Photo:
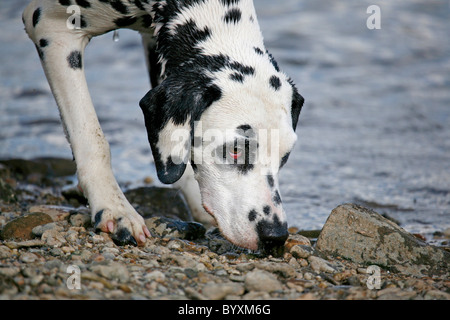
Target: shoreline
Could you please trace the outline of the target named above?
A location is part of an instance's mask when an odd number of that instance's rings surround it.
[[[357,262],[318,249],[315,242],[317,233],[310,239],[292,229],[283,254],[279,257],[267,256],[237,248],[224,239],[213,229],[205,229],[197,223],[189,222],[189,211],[180,219],[174,216],[163,218],[147,216],[146,221],[154,236],[143,247],[117,246],[105,232],[95,232],[91,224],[88,210],[76,190],[67,190],[68,173],[74,172],[74,165],[68,162],[46,160],[39,160],[39,170],[28,166],[31,162],[15,162],[21,165],[0,164],[0,225],[2,229],[2,239],[0,243],[0,299],[50,299],[99,299],[230,300],[326,300],[330,299],[347,300],[419,300],[450,299],[450,281],[444,265],[444,273],[412,275],[406,267],[403,272],[365,262]],[[134,204],[143,208],[148,199],[135,195]],[[25,225],[30,229],[27,235],[21,234]],[[158,210],[170,212],[170,208],[160,206]],[[179,212],[183,205],[181,199],[176,205]],[[21,222],[20,228],[14,229],[13,224]],[[187,228],[195,233],[180,232]],[[184,224],[179,228],[174,220]],[[156,208],[145,208],[150,211]]]

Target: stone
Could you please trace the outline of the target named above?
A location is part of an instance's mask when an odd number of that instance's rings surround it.
[[[32,231],[33,235],[40,238],[45,231],[54,229],[60,231],[63,229],[61,226],[59,226],[54,222],[43,225],[40,225],[33,228]]]
[[[290,252],[294,258],[301,258],[306,259],[314,253],[314,249],[312,247],[305,245],[295,245],[291,247]]]
[[[190,209],[182,193],[178,190],[170,188],[154,187],[142,187],[140,188],[132,189],[125,192],[125,195],[129,201],[144,218],[159,216],[170,218],[176,220],[189,221],[193,220]]]
[[[29,252],[25,252],[21,254],[19,258],[21,262],[27,263],[31,263],[37,261],[39,258],[33,253]]]
[[[295,277],[297,273],[293,267],[286,263],[280,262],[260,262],[255,264],[255,267],[259,269],[263,270],[279,275],[284,278],[291,278]]]
[[[319,257],[315,256],[310,256],[308,259],[310,265],[313,270],[319,273],[322,272],[332,273],[336,273],[337,271],[329,262]]]
[[[128,282],[130,277],[127,269],[126,266],[120,263],[115,262],[111,262],[107,265],[95,265],[91,267],[91,271],[92,271],[98,274],[107,279],[112,280],[116,280],[120,282],[121,283],[126,283]]]
[[[164,217],[153,217],[145,220],[146,225],[152,235],[160,237],[170,237],[188,240],[194,240],[203,238],[205,236],[206,230],[204,226],[199,223],[182,221]]]
[[[47,214],[51,217],[53,221],[61,221],[66,220],[69,216],[71,211],[74,210],[73,208],[61,206],[51,205],[36,205],[29,208],[29,213],[34,213],[39,212]]]
[[[148,281],[164,282],[166,278],[164,274],[160,271],[156,270],[145,275],[144,278]]]
[[[51,230],[46,230],[42,235],[41,239],[49,246],[54,247],[60,247],[67,242],[61,233],[55,229],[49,229]]]
[[[11,249],[4,245],[0,245],[0,259],[4,259],[8,258],[12,256],[12,252]]]
[[[248,291],[261,291],[270,293],[271,292],[279,290],[282,290],[282,286],[280,282],[275,275],[269,272],[263,270],[257,269],[246,274],[245,281],[245,289]]]
[[[379,265],[399,272],[420,276],[430,274],[449,275],[450,253],[440,248],[429,245],[414,236],[374,211],[355,204],[344,204],[334,209],[328,218],[317,241],[316,248],[324,253],[340,256],[358,263]]]
[[[34,236],[32,230],[37,226],[42,225],[53,222],[52,218],[48,214],[37,212],[39,213],[33,213],[19,217],[7,223],[2,230],[1,235],[2,240],[31,240]]]
[[[90,226],[91,224],[91,217],[89,213],[82,212],[78,212],[71,215],[70,216],[69,221],[73,227],[84,227],[86,228]]]
[[[225,298],[230,295],[238,296],[242,295],[245,291],[245,287],[241,284],[229,282],[223,283],[219,283],[209,282],[204,286],[202,290],[202,294],[208,299],[213,300],[221,300]]]

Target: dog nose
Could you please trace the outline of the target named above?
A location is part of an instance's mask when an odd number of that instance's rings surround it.
[[[277,218],[273,223],[266,222],[262,221],[258,224],[259,248],[263,253],[268,254],[275,256],[279,256],[283,254],[284,248],[284,244],[288,237],[287,223],[280,223]]]

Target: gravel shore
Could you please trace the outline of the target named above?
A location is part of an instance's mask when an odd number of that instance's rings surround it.
[[[370,299],[387,300],[396,299],[409,300],[450,299],[450,281],[447,273],[423,276],[407,274],[326,254],[316,248],[317,233],[303,235],[296,230],[292,229],[283,254],[279,257],[265,256],[235,247],[221,237],[214,227],[207,230],[197,223],[177,221],[174,217],[160,218],[156,214],[146,217],[147,224],[154,235],[143,247],[117,246],[106,233],[95,231],[91,224],[88,210],[76,190],[66,187],[70,181],[65,170],[60,171],[46,159],[41,169],[25,170],[26,165],[14,166],[12,162],[0,164],[0,226],[2,233],[0,244],[0,299],[28,300],[35,299],[131,299],[255,300],[276,299],[290,300],[343,299],[351,300]]]

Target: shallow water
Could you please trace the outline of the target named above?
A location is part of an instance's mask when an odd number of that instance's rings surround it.
[[[369,30],[365,24],[369,16],[366,11],[373,1],[352,0],[336,1],[256,0],[256,8],[267,47],[277,59],[281,68],[293,78],[306,101],[297,130],[299,140],[280,176],[281,192],[290,225],[303,229],[320,229],[332,209],[341,203],[358,202],[392,216],[408,231],[421,233],[430,238],[432,233],[450,227],[450,16],[450,2],[442,0],[380,0],[375,3],[381,8],[381,30]],[[21,13],[28,0],[1,0],[0,8],[0,158],[30,158],[46,156],[71,158],[71,152],[62,131],[57,110],[34,47],[23,31]],[[120,41],[113,42],[113,32],[94,39],[86,50],[85,66],[92,97],[105,133],[111,145],[114,171],[121,182],[137,182],[150,175],[155,175],[145,129],[138,102],[150,88],[139,35],[129,30],[120,30]]]

